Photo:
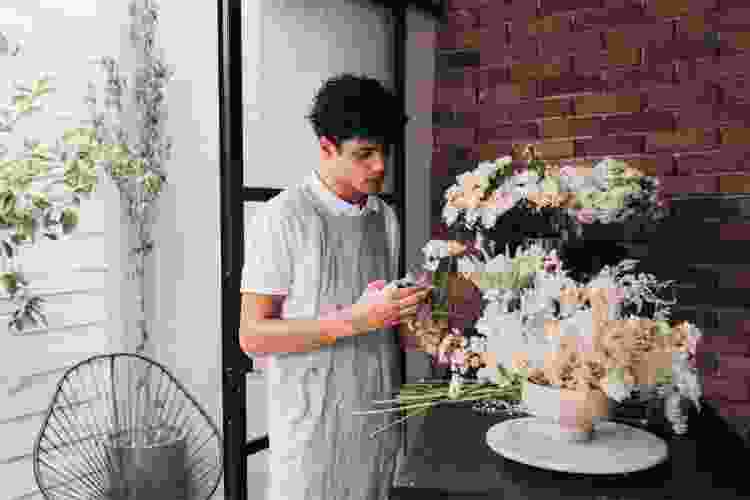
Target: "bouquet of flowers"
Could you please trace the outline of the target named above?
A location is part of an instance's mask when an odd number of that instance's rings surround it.
[[[637,215],[657,220],[665,216],[657,178],[646,176],[619,159],[605,158],[592,167],[568,165],[552,165],[545,162],[532,145],[514,146],[513,153],[490,162],[480,162],[476,169],[457,176],[457,183],[446,190],[442,218],[448,226],[460,225],[470,229],[492,229],[500,218],[514,210],[526,215],[546,213],[552,217],[554,226],[572,225],[580,235],[583,225],[598,222],[603,223],[622,222]]]
[[[466,273],[472,283],[483,292],[486,306],[475,326],[480,335],[467,336],[460,329],[450,328],[445,318],[434,319],[431,303],[407,327],[419,338],[430,338],[420,345],[440,362],[451,366],[451,382],[404,385],[396,399],[374,402],[393,406],[384,410],[372,410],[358,414],[405,410],[407,414],[401,421],[443,403],[491,400],[520,401],[522,383],[529,382],[575,390],[600,389],[615,401],[623,402],[639,387],[671,385],[700,409],[701,390],[695,363],[695,350],[702,333],[691,323],[670,321],[670,306],[676,301],[660,298],[661,293],[672,283],[659,281],[651,274],[633,272],[637,261],[626,260],[613,267],[606,267],[586,284],[572,280],[553,250],[547,252],[536,243],[518,249],[513,257],[508,254],[490,257],[486,252],[458,242],[431,241],[425,248],[426,269],[435,269],[442,258],[466,259],[474,268]]]

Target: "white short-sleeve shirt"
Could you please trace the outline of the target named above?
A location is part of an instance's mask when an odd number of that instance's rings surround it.
[[[296,248],[295,242],[304,241],[299,236],[300,227],[294,223],[270,201],[258,208],[247,222],[248,229],[246,233],[244,263],[241,280],[241,291],[269,295],[288,295],[293,278],[294,259],[299,258],[310,249]],[[311,190],[331,213],[338,215],[360,216],[371,210],[378,212],[381,206],[385,208],[385,221],[392,263],[391,276],[383,278],[389,281],[397,278],[400,249],[400,227],[394,209],[386,203],[381,203],[376,196],[369,195],[364,207],[352,204],[340,198],[323,184],[315,170],[302,182],[312,188]]]

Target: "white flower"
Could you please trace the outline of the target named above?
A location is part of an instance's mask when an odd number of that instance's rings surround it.
[[[457,220],[461,212],[461,210],[457,208],[453,207],[449,205],[446,205],[443,210],[442,216],[445,221],[446,225],[450,226],[454,224]]]
[[[458,258],[457,263],[458,272],[462,273],[483,272],[484,264],[471,257],[463,256]]]
[[[479,163],[478,167],[475,169],[474,173],[484,178],[488,181],[490,176],[494,175],[497,169],[495,162],[484,161]]]
[[[465,217],[467,223],[470,227],[474,225],[481,216],[481,212],[479,208],[470,208],[466,210]]]
[[[484,208],[482,215],[482,224],[486,229],[490,229],[495,226],[498,218],[501,214],[496,209],[490,208]]]
[[[512,269],[512,264],[511,259],[507,256],[503,254],[500,254],[490,260],[486,263],[484,268],[485,272],[510,272]]]

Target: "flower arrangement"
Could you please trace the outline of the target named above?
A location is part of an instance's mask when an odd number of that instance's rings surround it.
[[[504,399],[511,401],[520,401],[522,384],[528,382],[581,391],[600,389],[611,399],[622,403],[636,388],[660,385],[671,385],[700,409],[701,390],[695,363],[695,351],[702,334],[694,324],[670,321],[670,306],[676,302],[660,297],[673,283],[659,281],[651,274],[633,272],[638,261],[626,260],[614,267],[606,267],[586,283],[573,281],[554,250],[548,251],[535,243],[519,248],[513,258],[508,254],[491,257],[477,246],[451,242],[430,241],[425,247],[426,269],[437,269],[436,262],[446,258],[466,258],[475,267],[465,274],[483,293],[487,305],[475,326],[480,335],[469,336],[440,319],[430,317],[432,304],[408,328],[422,341],[423,350],[451,367],[452,377],[448,384],[406,384],[396,399],[375,403],[395,405],[391,409],[368,412],[406,410],[405,419],[443,403]]]
[[[447,226],[459,225],[470,229],[493,229],[499,218],[515,210],[525,215],[547,213],[556,228],[572,226],[579,234],[585,224],[622,222],[637,215],[656,220],[663,218],[665,214],[657,178],[646,176],[623,161],[607,157],[591,167],[547,164],[532,145],[516,145],[511,155],[498,158],[490,162],[480,162],[477,169],[457,175],[457,183],[447,189],[442,217]]]

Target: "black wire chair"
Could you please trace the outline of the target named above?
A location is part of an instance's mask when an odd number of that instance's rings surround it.
[[[215,493],[223,472],[223,443],[217,426],[184,387],[164,366],[140,354],[117,353],[94,356],[75,365],[66,372],[58,383],[33,449],[33,464],[35,480],[45,500],[97,499],[118,500],[207,500]]]

